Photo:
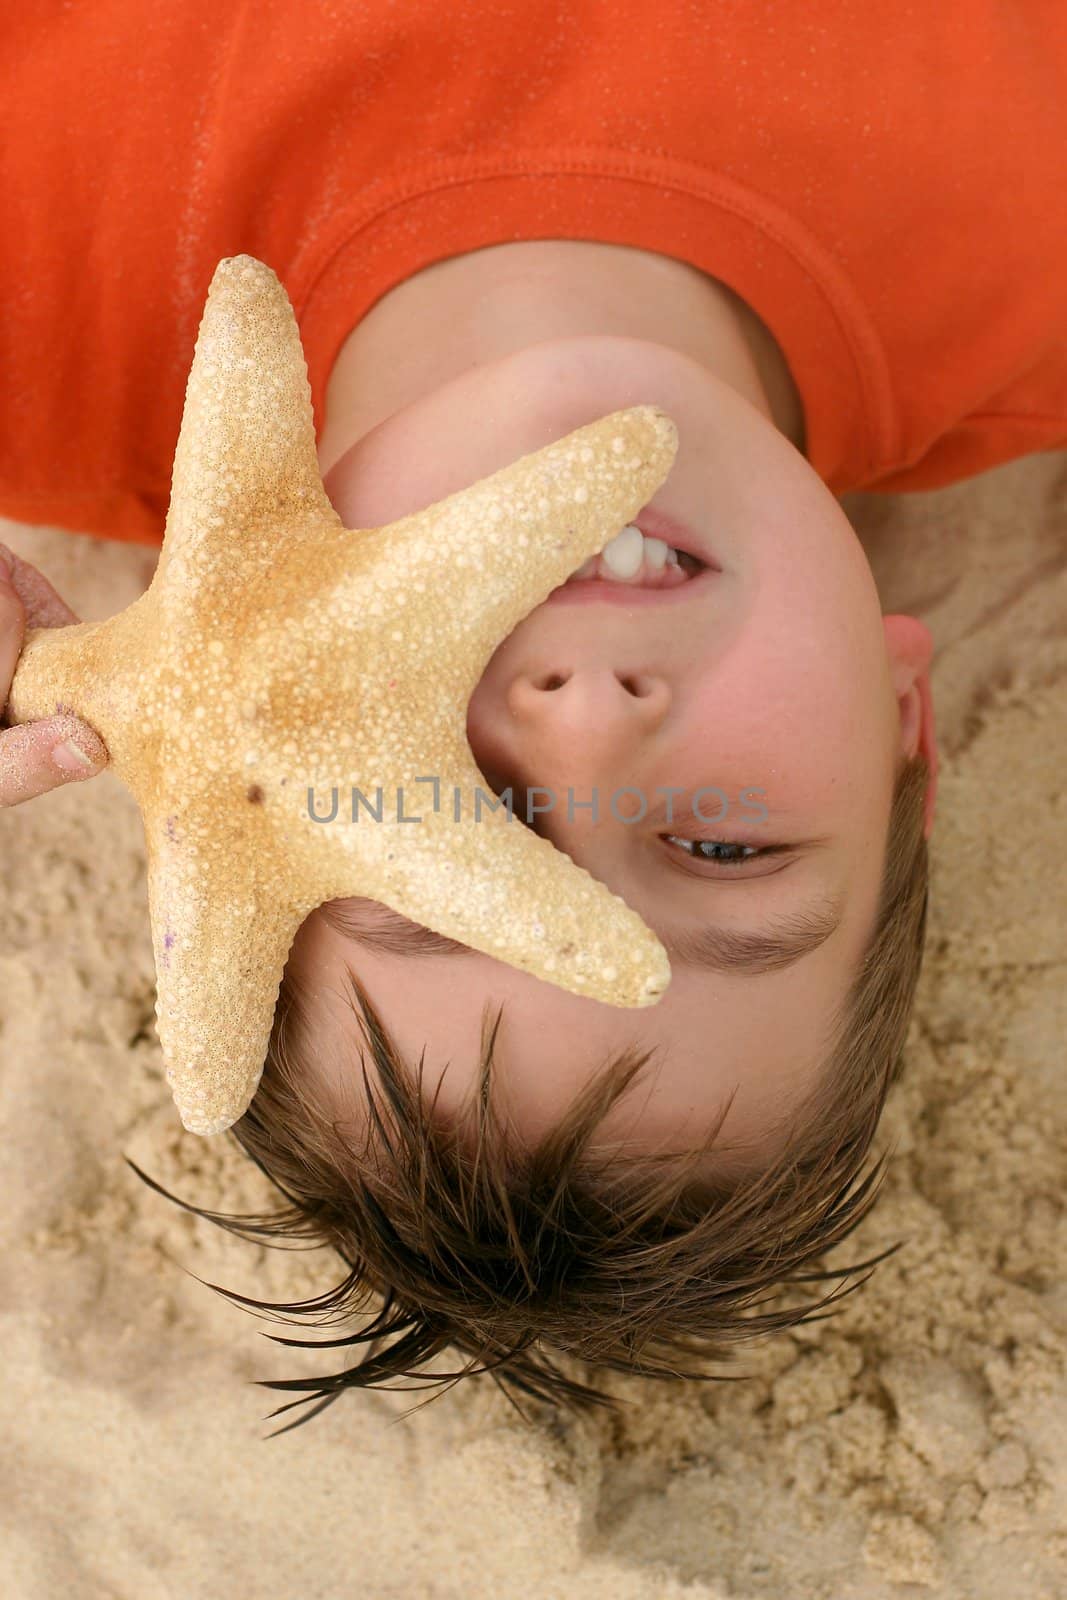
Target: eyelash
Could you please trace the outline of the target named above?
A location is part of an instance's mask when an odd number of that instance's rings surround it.
[[[681,853],[696,861],[725,868],[727,873],[736,872],[751,861],[787,852],[789,847],[785,845],[754,847],[738,841],[699,838],[691,839],[674,835],[661,835],[673,846],[706,845],[720,849],[750,851],[739,860],[729,861],[718,860],[683,849]]]

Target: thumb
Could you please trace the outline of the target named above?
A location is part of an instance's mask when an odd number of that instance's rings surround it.
[[[0,730],[0,808],[16,806],[58,787],[90,777],[103,770],[109,760],[106,746],[93,729],[74,715],[66,713]]]
[[[40,746],[49,751],[51,759],[60,770],[72,776],[83,777],[100,770],[109,763],[109,754],[103,741],[92,726],[70,713],[53,716],[31,726],[37,727]]]

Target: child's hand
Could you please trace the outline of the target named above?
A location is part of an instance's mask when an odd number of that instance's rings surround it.
[[[6,724],[6,704],[27,627],[58,627],[80,621],[38,570],[0,543],[0,781],[0,807],[12,807],[66,783],[94,775],[108,764],[107,750],[95,731],[73,714],[61,714],[11,727]],[[67,742],[73,740],[88,759],[84,762]]]

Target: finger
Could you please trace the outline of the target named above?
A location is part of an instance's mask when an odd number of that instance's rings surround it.
[[[73,715],[65,714],[0,730],[0,808],[13,807],[63,785],[93,776],[108,764],[107,748],[91,727]]]
[[[106,747],[92,728],[70,712],[0,731],[0,807],[14,806],[66,783],[94,775],[109,763]],[[69,610],[42,577],[0,545],[0,708],[5,704],[25,635],[26,613],[23,600],[12,579],[11,566],[20,566],[44,586],[33,589],[38,615]],[[70,612],[58,625],[76,617]]]
[[[54,627],[70,625],[81,620],[62,599],[41,572],[0,542],[0,568],[7,564],[9,571],[9,580],[21,600],[25,614],[25,625],[29,627]]]
[[[5,710],[16,665],[23,646],[25,631],[25,612],[20,598],[12,583],[7,548],[0,546],[0,715]]]
[[[80,621],[41,574],[0,542],[0,728],[7,724],[6,708],[11,683],[29,626],[63,626]]]

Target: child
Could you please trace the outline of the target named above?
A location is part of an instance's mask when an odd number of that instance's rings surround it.
[[[532,75],[530,45],[490,11],[478,15],[478,50],[464,50],[465,7],[293,26],[293,10],[278,0],[257,10],[255,38],[222,29],[244,75],[222,107],[166,151],[173,193],[186,197],[167,270],[115,213],[111,243],[139,263],[137,289],[103,281],[82,343],[119,344],[123,382],[98,441],[96,498],[0,491],[6,514],[157,542],[193,332],[217,258],[247,249],[280,271],[302,326],[327,491],[346,527],[377,526],[428,505],[609,411],[656,402],[678,423],[679,458],[642,521],[672,533],[683,577],[656,571],[672,541],[619,532],[615,576],[578,577],[530,614],[495,653],[467,708],[474,757],[496,791],[551,791],[556,804],[530,822],[636,908],[672,948],[672,985],[657,1007],[625,1012],[577,997],[434,936],[368,901],[338,900],[307,918],[290,955],[260,1090],[233,1133],[296,1208],[277,1219],[211,1219],[255,1238],[269,1231],[335,1245],[352,1273],[318,1308],[358,1309],[367,1288],[384,1296],[382,1316],[348,1341],[372,1346],[355,1370],[280,1386],[324,1395],[382,1381],[454,1346],[511,1389],[577,1406],[607,1399],[561,1372],[544,1347],[618,1370],[698,1378],[687,1354],[727,1360],[740,1339],[802,1321],[824,1304],[743,1316],[761,1292],[810,1270],[871,1208],[877,1168],[853,1193],[903,1048],[922,952],[936,772],[928,631],[913,618],[882,617],[868,562],[835,496],[854,488],[926,489],[1067,438],[1062,288],[1045,266],[1067,243],[1051,205],[1014,230],[990,225],[997,184],[1053,145],[1056,109],[1041,82],[1027,103],[987,91],[1026,74],[1027,53],[995,18],[961,32],[971,100],[998,122],[985,175],[943,100],[936,162],[901,157],[933,103],[906,53],[883,68],[876,114],[858,40],[882,30],[832,14],[817,30],[745,7],[698,34],[689,8],[586,4],[553,15],[551,68]],[[148,53],[130,145],[148,147],[156,100],[176,71]],[[890,259],[901,225],[922,268],[922,296]],[[215,50],[190,27],[184,67],[208,83]],[[636,787],[649,814],[612,813],[610,795]],[[309,84],[340,58],[350,71],[316,99]],[[453,40],[447,95],[440,88],[441,31]],[[278,138],[240,96],[253,81]],[[30,300],[31,315],[55,316],[56,289]],[[38,402],[59,414],[58,387],[37,379]],[[133,153],[115,181],[128,216]],[[665,788],[675,791],[674,817],[653,817]],[[898,36],[900,19],[886,8],[883,43]],[[366,64],[390,60],[384,88]],[[740,803],[757,790],[765,818]]]

